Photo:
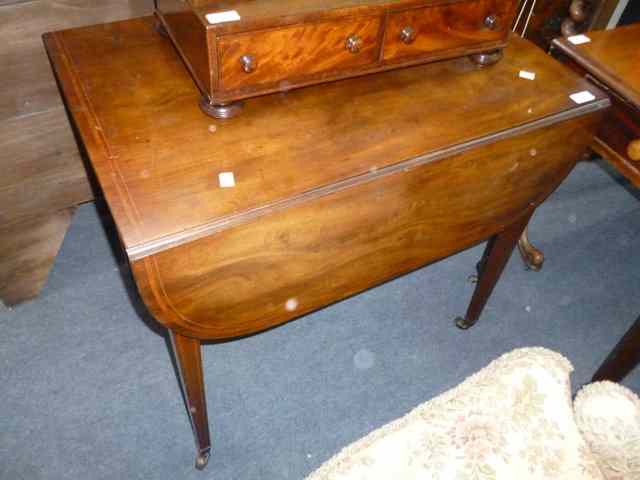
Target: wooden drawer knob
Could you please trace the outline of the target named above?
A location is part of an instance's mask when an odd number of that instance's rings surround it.
[[[401,30],[400,34],[400,38],[402,42],[406,44],[410,44],[414,41],[416,37],[416,33],[414,29],[410,26],[406,26]]]
[[[484,20],[484,26],[490,30],[498,30],[500,27],[498,17],[494,14],[492,14],[487,16]]]
[[[634,140],[629,143],[627,149],[627,153],[630,159],[634,161],[640,161],[640,138]]]
[[[243,71],[247,73],[250,73],[256,70],[257,64],[254,55],[247,54],[240,56],[240,61]]]
[[[348,37],[345,43],[345,46],[347,50],[354,54],[359,53],[363,45],[363,39],[357,35],[353,34]]]
[[[588,17],[589,11],[588,6],[584,0],[573,0],[570,6],[569,10],[570,18],[576,22],[580,23],[585,21]]]

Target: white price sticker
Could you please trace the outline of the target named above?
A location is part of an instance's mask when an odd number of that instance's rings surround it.
[[[596,98],[591,92],[587,91],[582,91],[570,95],[571,101],[572,99],[575,103],[580,104],[592,101]]]
[[[583,34],[577,34],[579,35],[575,35],[567,37],[568,41],[575,45],[579,45],[581,44],[588,43],[592,40],[589,37]]]
[[[241,18],[236,10],[228,10],[230,11],[225,11],[213,13],[208,14],[205,16],[209,24],[216,24],[228,22],[239,21]]]
[[[525,79],[530,80],[534,80],[536,76],[537,75],[533,72],[522,70],[519,73],[519,77]]]
[[[227,188],[234,187],[235,185],[235,180],[234,173],[232,172],[222,172],[218,174],[219,180],[219,184],[221,188]]]

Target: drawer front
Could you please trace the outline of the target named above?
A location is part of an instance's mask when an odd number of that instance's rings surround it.
[[[623,104],[615,98],[612,99],[613,107],[609,112],[607,121],[603,122],[597,136],[621,156],[635,163],[640,169],[640,112],[635,112]]]
[[[501,230],[531,206],[530,201],[539,201],[552,191],[570,170],[591,139],[599,116],[587,116],[551,126],[410,168],[399,168],[353,186],[302,201],[196,240],[136,261],[132,265],[138,287],[146,304],[160,322],[177,331],[206,338],[224,338],[248,334],[277,325],[470,246]]]
[[[384,46],[384,61],[391,61],[405,59],[409,56],[416,56],[451,49],[491,42],[499,42],[506,38],[512,20],[513,2],[496,0],[474,0],[445,5],[414,9],[389,14],[387,22]]]
[[[379,53],[379,32],[381,21],[379,17],[364,17],[316,23],[257,32],[252,32],[221,37],[218,43],[221,86],[223,90],[233,90],[258,85],[262,86],[282,81],[352,69],[375,63]]]
[[[606,120],[602,122],[598,132],[596,141],[594,145],[594,149],[613,164],[615,168],[636,186],[640,188],[640,112],[629,107],[612,95],[612,101],[613,107],[609,110]]]

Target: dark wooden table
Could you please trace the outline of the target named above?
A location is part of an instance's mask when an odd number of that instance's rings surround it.
[[[483,70],[462,58],[251,99],[242,115],[228,121],[214,121],[198,110],[198,91],[170,42],[156,33],[149,18],[47,34],[45,43],[67,105],[116,224],[142,299],[158,321],[169,329],[197,444],[197,467],[206,465],[211,447],[201,357],[201,340],[239,337],[273,327],[488,239],[479,279],[465,317],[457,320],[459,327],[470,327],[478,318],[532,212],[568,174],[589,143],[609,102],[606,95],[523,39],[513,37],[502,61]],[[594,98],[578,105],[568,95],[589,89]],[[518,78],[521,70],[536,72],[535,81]],[[223,187],[219,179],[227,179],[233,174],[233,186]]]
[[[560,58],[577,72],[605,89],[611,97],[613,105],[599,129],[593,143],[592,148],[610,163],[636,187],[640,189],[640,23],[607,31],[587,32],[588,42],[576,46],[566,39],[555,40],[552,46]],[[640,316],[600,367],[592,379],[597,380],[607,379],[617,381],[622,380],[640,361]]]

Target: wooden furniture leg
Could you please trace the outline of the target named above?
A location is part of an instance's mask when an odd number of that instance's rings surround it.
[[[170,330],[171,342],[177,366],[186,406],[190,419],[196,443],[197,453],[195,467],[200,470],[205,468],[209,459],[211,446],[206,403],[205,390],[201,354],[201,344],[200,340],[184,336]]]
[[[544,261],[544,253],[531,244],[528,235],[528,227],[525,228],[518,241],[518,249],[526,268],[534,271],[538,271],[542,268]]]
[[[6,306],[12,306],[37,296],[44,285],[71,221],[75,208],[68,208],[53,213],[6,223],[0,226],[0,299]]]
[[[478,280],[465,317],[456,317],[455,322],[460,329],[467,329],[475,324],[479,317],[514,249],[531,216],[532,212],[522,219],[514,223],[498,234],[489,239],[482,258],[478,264],[479,271]]]
[[[608,380],[618,382],[622,380],[632,369],[640,363],[640,315],[631,327],[611,352],[599,368],[593,377],[592,381]]]

